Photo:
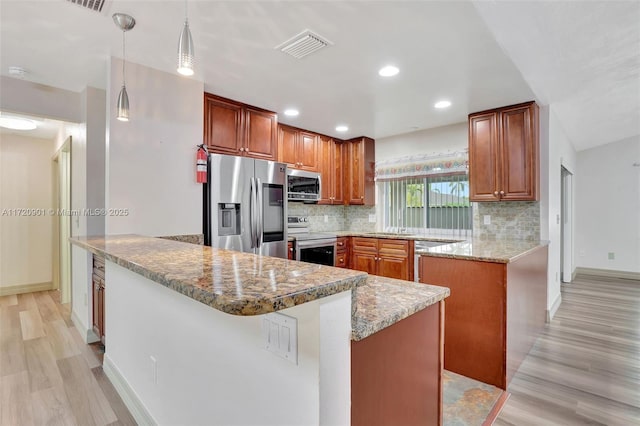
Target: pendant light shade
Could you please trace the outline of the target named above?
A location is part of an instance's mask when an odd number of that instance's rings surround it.
[[[129,121],[129,100],[125,82],[125,33],[133,28],[136,22],[134,18],[127,14],[117,13],[113,15],[114,22],[123,32],[123,46],[122,69],[122,87],[119,93],[116,105],[117,116],[115,117],[119,120],[125,122]]]
[[[178,55],[178,64],[177,71],[183,75],[189,76],[194,74],[194,59],[195,55],[194,50],[193,41],[189,26],[187,14],[187,4],[185,0],[185,19],[183,28],[179,38]]]
[[[117,119],[121,121],[129,121],[129,101],[128,96],[125,85],[123,85],[117,99]]]

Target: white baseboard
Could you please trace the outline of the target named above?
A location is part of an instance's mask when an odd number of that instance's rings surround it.
[[[620,271],[604,269],[591,268],[577,267],[576,270],[576,274],[581,274],[597,276],[606,277],[626,279],[636,280],[640,280],[640,273],[636,272]]]
[[[105,353],[103,364],[103,370],[105,374],[111,382],[138,425],[144,426],[148,425],[153,426],[158,425],[155,421],[144,405],[140,400],[135,392],[128,383],[121,373]]]
[[[41,283],[24,284],[4,287],[0,287],[0,296],[6,296],[34,292],[45,291],[53,289],[53,282],[43,282]]]
[[[86,329],[84,324],[77,315],[76,312],[72,311],[71,316],[71,320],[77,330],[87,344],[93,343],[99,341],[100,337],[95,334],[92,328]]]
[[[558,294],[557,298],[555,300],[550,309],[547,310],[547,323],[551,322],[561,304],[562,300],[561,294]]]

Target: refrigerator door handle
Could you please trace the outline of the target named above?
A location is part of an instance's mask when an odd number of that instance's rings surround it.
[[[262,245],[264,226],[263,219],[264,221],[263,212],[263,201],[262,182],[260,178],[256,178],[256,182],[257,214],[256,220],[257,226],[256,245],[259,249]]]
[[[256,236],[256,228],[255,211],[257,207],[256,205],[255,192],[255,181],[254,183],[255,178],[251,177],[250,180],[249,210],[250,222],[250,232],[251,248],[255,248]]]

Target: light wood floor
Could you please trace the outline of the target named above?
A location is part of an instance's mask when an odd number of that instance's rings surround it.
[[[494,425],[575,425],[596,424],[619,425],[640,425],[640,281],[579,275],[574,282],[562,286],[562,303],[555,317],[538,340],[512,381],[508,390],[512,394]]]
[[[102,370],[100,355],[95,349],[85,344],[70,320],[69,306],[59,303],[58,292],[50,291],[0,297],[0,426],[56,425],[136,425],[134,420]]]

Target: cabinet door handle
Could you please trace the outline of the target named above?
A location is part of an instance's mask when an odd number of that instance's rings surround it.
[[[359,197],[362,199],[364,199],[364,196]]]
[[[500,195],[505,195],[505,193],[502,189],[500,192]]]
[[[243,146],[242,148],[241,146],[239,149],[240,152],[243,152],[244,150]]]
[[[341,258],[340,257],[339,262],[343,263],[341,262],[344,262],[344,259]]]
[[[338,246],[343,246],[344,244],[342,242],[338,242]]]
[[[498,194],[498,191],[494,191],[494,196],[498,196],[499,192]]]

